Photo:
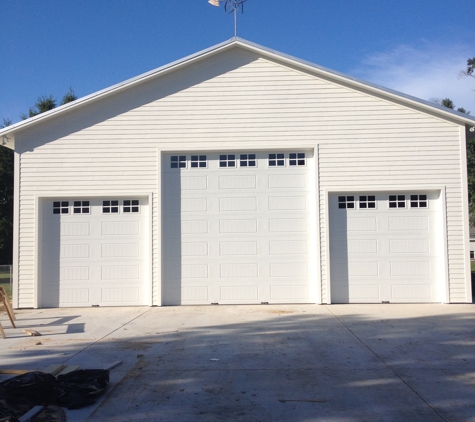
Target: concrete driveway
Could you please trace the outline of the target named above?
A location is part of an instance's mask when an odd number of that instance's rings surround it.
[[[41,369],[52,363],[80,364],[82,368],[99,368],[119,359],[124,363],[111,371],[111,385],[107,394],[95,405],[81,410],[67,411],[68,421],[122,421],[139,420],[162,421],[432,421],[475,421],[475,305],[262,305],[253,306],[166,307],[162,308],[102,308],[25,310],[17,312],[17,329],[11,329],[5,315],[1,319],[8,338],[0,341],[1,368]],[[42,337],[27,337],[22,328],[31,328],[43,333]]]

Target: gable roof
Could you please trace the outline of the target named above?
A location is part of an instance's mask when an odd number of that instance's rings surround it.
[[[242,48],[255,53],[314,75],[345,86],[374,95],[435,115],[443,119],[452,121],[457,123],[475,126],[475,117],[449,109],[438,104],[427,101],[350,76],[262,46],[237,37],[229,40],[194,54],[160,67],[76,100],[7,127],[0,129],[0,138],[2,138],[2,144],[14,150],[14,137],[15,133],[26,128],[30,128],[59,116],[116,93],[132,88],[137,85],[163,75],[190,64],[233,48]]]

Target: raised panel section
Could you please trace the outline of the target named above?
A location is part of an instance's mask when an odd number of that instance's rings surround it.
[[[307,254],[307,241],[291,241],[282,240],[278,241],[269,241],[269,251],[271,255],[292,254]]]
[[[191,177],[187,176],[185,176],[181,178],[181,189],[186,191],[187,190],[206,190],[207,188],[207,177],[205,176],[195,176]]]
[[[208,265],[204,264],[191,264],[187,265],[182,265],[181,270],[182,268],[182,277],[185,278],[207,278],[208,276]]]
[[[306,197],[285,197],[279,196],[281,197],[269,197],[268,204],[269,210],[273,211],[276,210],[291,210],[302,211],[306,210],[306,201],[307,203]]]
[[[257,242],[234,241],[232,242],[219,242],[220,250],[220,255],[257,255],[258,250],[257,246]]]
[[[413,285],[415,284],[409,285],[398,285],[396,284],[391,286],[391,294],[393,299],[409,299],[413,300],[413,298],[427,299],[428,300],[432,298],[431,286],[426,284],[422,285],[421,284]]]
[[[102,235],[107,236],[135,236],[139,234],[139,223],[135,221],[108,221],[102,222],[101,227],[101,231]]]
[[[307,219],[291,219],[287,218],[285,219],[269,219],[270,228],[269,226],[270,232],[307,232]]]
[[[60,291],[60,304],[87,304],[89,301],[89,289],[81,288],[72,289],[62,288]]]
[[[359,218],[357,217],[349,217],[347,220],[347,231],[377,231],[377,222],[376,218],[368,217]]]
[[[89,280],[89,267],[85,266],[60,266],[60,281],[70,281]]]
[[[390,249],[390,253],[398,253],[402,254],[411,253],[430,253],[430,243],[429,239],[392,239],[389,241]]]
[[[112,258],[139,257],[139,244],[133,243],[128,244],[120,243],[114,243],[112,244],[108,243],[101,245],[101,256],[104,258]]]
[[[208,221],[206,220],[190,220],[186,221],[186,220],[181,222],[181,233],[184,234],[203,234],[208,232]]]
[[[60,250],[60,257],[63,258],[89,258],[90,255],[89,246],[88,244],[70,245],[65,244],[67,245],[61,245]]]
[[[406,217],[400,216],[402,217],[389,217],[389,230],[394,231],[425,231],[429,230],[429,218],[425,216],[417,217]]]
[[[286,286],[271,286],[271,300],[280,301],[305,300],[309,299],[309,293],[307,285],[290,285]]]
[[[182,295],[182,300],[184,301],[205,302],[209,302],[208,291],[208,286],[186,286],[181,289]]]
[[[90,236],[90,226],[89,222],[62,222],[61,225],[61,231],[60,229],[61,236]]]
[[[221,286],[220,291],[220,299],[224,301],[230,301],[234,300],[241,301],[258,301],[258,286]]]
[[[374,254],[378,252],[378,241],[374,239],[363,239],[359,240],[348,240],[348,252],[355,254]]]
[[[139,279],[139,265],[105,265],[107,266],[102,266],[101,271],[101,280],[135,280]]]
[[[257,220],[253,219],[248,219],[244,220],[232,219],[226,220],[222,219],[224,220],[220,220],[220,233],[257,233]]]
[[[256,177],[252,175],[229,175],[225,176],[219,176],[219,189],[252,189],[256,188]]]
[[[403,261],[399,262],[391,262],[390,267],[391,268],[390,272],[391,276],[431,276],[430,262],[424,261],[415,261],[417,262],[409,261]]]
[[[271,263],[270,266],[270,273],[271,277],[306,277],[308,274],[308,263]]]
[[[232,198],[219,198],[219,211],[257,211],[257,198],[253,197],[234,197]]]
[[[182,199],[181,204],[181,211],[184,212],[194,213],[201,212],[206,212],[207,210],[207,199],[205,198],[189,198],[187,199]]]
[[[222,279],[231,278],[237,278],[241,277],[245,278],[250,277],[258,277],[258,264],[252,263],[237,263],[239,264],[231,263],[225,263],[220,265],[220,276]]]
[[[208,243],[206,242],[186,242],[181,244],[181,255],[184,256],[207,256],[208,254]]]
[[[268,182],[269,188],[273,189],[282,188],[306,188],[306,182],[307,178],[305,174],[292,175],[290,174],[278,174],[274,175],[268,175]]]
[[[140,292],[138,288],[101,288],[101,301],[106,304],[107,303],[128,303],[139,302]]]
[[[366,285],[362,284],[363,285],[349,285],[348,290],[350,298],[354,301],[361,300],[376,300],[380,299],[380,290],[379,285],[369,285],[371,284]]]
[[[374,277],[379,275],[379,269],[378,262],[349,262],[348,265],[348,276],[370,276]]]

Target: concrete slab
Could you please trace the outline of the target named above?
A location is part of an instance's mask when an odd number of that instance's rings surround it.
[[[83,368],[99,368],[119,359],[124,364],[111,371],[111,386],[107,395],[95,405],[84,409],[67,412],[68,421],[138,420],[235,421],[475,421],[475,307],[471,305],[262,305],[257,306],[174,307],[156,308],[104,308],[25,310],[17,312],[17,329],[11,329],[7,321],[3,324],[8,338],[0,341],[1,368],[41,369],[52,363],[79,364]],[[22,328],[32,328],[42,333],[42,337],[28,337]]]

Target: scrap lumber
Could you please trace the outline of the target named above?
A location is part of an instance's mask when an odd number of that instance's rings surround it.
[[[42,371],[42,372],[47,373],[49,373],[55,376],[61,372],[61,371],[67,367],[67,365],[63,364],[51,364]]]
[[[40,334],[38,331],[30,329],[25,329],[22,331],[30,335],[31,336],[41,336],[41,332]]]
[[[122,364],[122,361],[116,361],[102,368],[105,370],[111,370]]]
[[[3,375],[21,375],[30,372],[34,371],[30,369],[0,369],[0,374]]]
[[[5,290],[3,286],[0,286],[0,299],[4,306],[11,322],[13,328],[16,328],[14,321],[15,321],[15,316],[7,295]]]
[[[80,367],[80,365],[66,365],[64,369],[63,369],[55,375],[64,375],[71,372],[78,370]]]

